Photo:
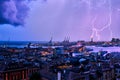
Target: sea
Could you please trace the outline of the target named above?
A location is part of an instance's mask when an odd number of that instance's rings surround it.
[[[101,47],[91,46],[86,46],[86,47],[94,50],[90,52],[94,52],[105,51],[107,51],[108,53],[115,52],[120,52],[120,47],[112,46],[114,47]]]
[[[8,47],[22,48],[27,47],[27,45],[30,43],[34,43],[32,44],[36,43],[40,43],[43,44],[48,42],[46,41],[0,41],[0,47],[5,47],[3,46]],[[93,52],[105,51],[112,52],[120,52],[120,47],[114,47],[116,46],[110,47],[100,47],[96,46],[98,47],[94,46],[85,46],[88,48],[93,49],[92,53]]]
[[[30,43],[34,43],[32,44],[37,43],[42,43],[40,44],[45,43],[47,43],[47,41],[0,41],[0,47],[4,47],[4,46],[8,47],[12,47],[21,48],[28,47],[26,46]]]

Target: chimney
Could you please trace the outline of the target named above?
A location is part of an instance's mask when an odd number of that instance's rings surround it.
[[[58,72],[57,75],[57,80],[61,80],[61,72]]]

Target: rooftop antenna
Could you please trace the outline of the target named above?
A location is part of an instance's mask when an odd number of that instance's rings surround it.
[[[67,36],[65,39],[65,42],[67,42]]]
[[[68,36],[66,42],[69,42],[69,38]]]
[[[66,38],[66,42],[69,42],[70,41],[70,37],[69,36]]]
[[[70,35],[68,38],[68,41],[70,41]]]
[[[54,42],[53,41],[53,37],[52,36],[49,42],[50,43]]]
[[[66,42],[66,37],[65,37],[63,42]]]

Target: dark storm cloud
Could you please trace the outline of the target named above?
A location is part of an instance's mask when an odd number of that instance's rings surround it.
[[[24,21],[28,14],[29,9],[28,4],[30,0],[0,0],[0,24],[10,24],[15,26],[24,25]]]

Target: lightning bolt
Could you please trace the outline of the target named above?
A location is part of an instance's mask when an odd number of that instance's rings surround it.
[[[90,37],[90,38],[94,38],[92,37],[96,36],[97,40],[100,40],[100,37],[98,29],[95,27],[95,22],[97,19],[97,15],[93,18],[92,19],[92,33]],[[89,10],[89,15],[92,9],[92,5],[90,4],[92,4],[91,0],[81,0],[81,3],[85,2],[88,6]],[[106,1],[102,2],[105,3],[105,2]]]
[[[97,21],[97,15],[93,18],[92,23],[92,31],[91,38],[95,37],[94,36],[94,34],[99,42],[100,38],[100,34],[99,33],[106,29],[108,29],[110,33],[110,38],[114,37],[111,35],[113,35],[111,27],[112,21],[112,12],[111,1],[109,0],[109,8],[108,21],[106,25],[102,26],[102,28],[101,29],[97,29],[95,26],[95,21]],[[108,1],[106,0],[107,1],[104,0],[103,4],[104,4]],[[100,5],[99,4],[99,6],[100,6]]]
[[[97,4],[97,7],[103,7],[100,5],[103,5],[107,3],[107,1],[108,1],[108,12],[109,10],[108,16],[108,20],[106,24],[100,27],[102,28],[98,29],[97,28],[95,25],[95,22],[97,22],[98,18],[99,15],[97,13],[96,15],[92,17],[91,23],[92,31],[90,38],[95,38],[93,37],[97,38],[97,42],[98,41],[102,38],[99,37],[101,37],[100,32],[102,32],[106,29],[108,29],[110,33],[110,38],[114,37],[111,35],[113,35],[111,27],[112,21],[112,11],[111,0],[107,0],[103,0],[99,3],[98,1],[99,4]],[[94,1],[92,0],[80,0],[80,3],[86,3],[87,4],[89,9],[89,14],[91,12],[94,7],[90,4],[93,4]],[[120,11],[120,9],[117,10]],[[92,1],[93,1],[93,2],[92,3]]]
[[[111,4],[111,0],[109,0],[109,13],[108,17],[109,21],[108,22],[104,27],[97,31],[103,32],[102,31],[107,28],[108,28],[108,29],[110,32],[110,38],[114,37],[113,36],[112,29],[111,30],[112,18],[112,9]]]
[[[95,35],[97,38],[97,40],[100,40],[100,34],[99,36],[98,31],[96,27],[95,26],[95,22],[97,18],[97,15],[93,18],[92,23],[92,32],[91,37],[92,39]]]
[[[100,40],[100,36],[96,27],[95,26],[95,21],[97,20],[97,16],[96,15],[93,19],[92,17],[92,33],[90,37],[91,38],[95,37],[93,36],[97,37],[97,40]],[[80,0],[80,3],[86,3],[88,5],[89,11],[89,15],[92,9],[92,5],[90,4],[92,4],[91,0]],[[90,18],[90,17],[89,16],[89,18]]]

